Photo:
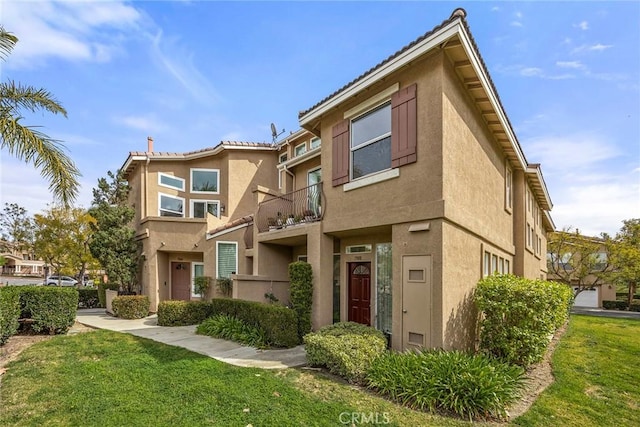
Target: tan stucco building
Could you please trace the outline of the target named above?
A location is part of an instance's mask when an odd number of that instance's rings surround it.
[[[546,278],[546,234],[554,228],[549,212],[552,206],[539,165],[528,163],[468,28],[464,11],[457,9],[449,19],[299,115],[300,130],[273,144],[226,143],[193,153],[157,153],[152,150],[130,154],[124,165],[138,215],[135,221],[145,256],[142,278],[143,292],[149,295],[154,309],[161,300],[195,298],[189,290],[194,275],[233,277],[233,297],[267,302],[266,293],[273,293],[283,304],[288,301],[287,264],[301,259],[312,264],[314,278],[313,328],[341,320],[351,320],[372,325],[388,334],[394,349],[415,347],[469,348],[474,346],[477,314],[470,299],[476,283],[484,276],[498,271],[533,278]],[[216,175],[218,181],[202,190],[197,184]]]

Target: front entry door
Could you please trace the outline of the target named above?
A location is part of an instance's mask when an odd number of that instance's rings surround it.
[[[356,263],[348,263],[349,271],[349,305],[348,320],[371,326],[371,273],[370,275],[371,266],[371,262],[358,262]]]
[[[191,295],[190,276],[190,263],[186,262],[171,262],[171,299],[176,300],[190,300]]]

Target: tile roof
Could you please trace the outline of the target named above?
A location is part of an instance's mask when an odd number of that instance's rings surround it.
[[[249,224],[253,222],[253,215],[247,215],[249,216],[242,217],[227,223],[212,230],[207,232],[207,234],[211,235],[233,228],[245,224]]]
[[[178,158],[198,154],[202,154],[222,148],[231,148],[244,147],[257,148],[274,149],[276,148],[275,144],[262,142],[260,143],[252,142],[230,141],[221,141],[218,145],[193,151],[178,153],[180,152],[154,152],[134,151],[130,152],[130,156],[139,156],[152,155],[155,157],[174,157]]]

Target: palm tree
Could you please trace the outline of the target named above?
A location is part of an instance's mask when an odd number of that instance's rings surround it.
[[[65,152],[65,147],[58,141],[51,138],[33,126],[25,126],[19,122],[23,118],[20,111],[27,110],[31,112],[46,111],[66,117],[68,113],[55,98],[47,90],[21,85],[12,81],[0,82],[0,149],[6,148],[9,153],[17,158],[35,166],[49,183],[49,188],[56,199],[68,207],[77,197],[79,184],[78,179],[81,175],[73,161]],[[0,26],[0,58],[5,59],[11,52],[18,41],[17,37]]]

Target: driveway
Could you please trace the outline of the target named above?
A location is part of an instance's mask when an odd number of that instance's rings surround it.
[[[573,307],[571,311],[572,314],[577,314],[604,317],[621,318],[636,319],[640,320],[640,312],[636,312],[615,310],[607,310],[598,308],[578,307]]]

